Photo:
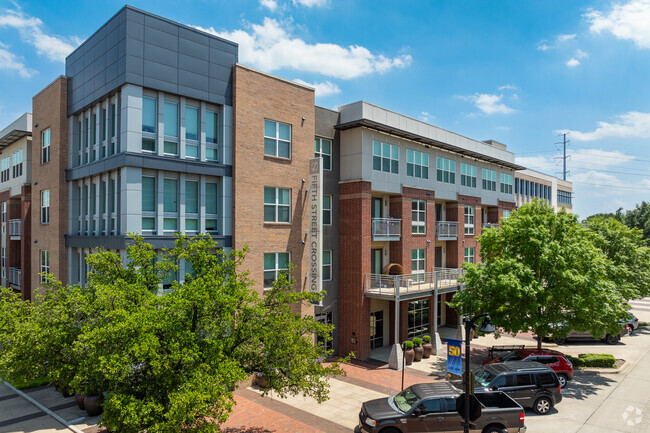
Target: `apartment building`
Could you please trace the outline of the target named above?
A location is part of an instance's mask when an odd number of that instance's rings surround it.
[[[567,212],[572,213],[572,204],[573,192],[572,183],[531,169],[527,169],[516,172],[515,178],[515,199],[518,207],[530,202],[535,198],[543,199],[557,211],[564,208]]]

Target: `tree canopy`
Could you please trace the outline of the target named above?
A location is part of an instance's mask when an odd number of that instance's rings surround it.
[[[638,231],[634,231],[610,219],[599,219],[588,227],[579,223],[577,217],[564,211],[557,212],[545,202],[537,199],[514,212],[497,227],[483,231],[479,238],[482,263],[475,264],[465,263],[466,274],[463,278],[468,289],[457,292],[450,304],[466,315],[488,312],[495,325],[510,333],[533,331],[541,348],[541,337],[553,335],[561,336],[570,330],[590,331],[597,336],[611,331],[617,333],[621,328],[620,320],[625,317],[629,308],[627,300],[649,294],[647,280],[650,264],[647,248],[643,247]],[[644,283],[636,283],[640,275]]]
[[[267,377],[271,389],[281,395],[302,393],[323,402],[328,396],[328,377],[344,373],[338,363],[326,364],[318,362],[332,353],[315,343],[315,336],[331,340],[331,326],[294,312],[295,303],[320,301],[322,294],[293,291],[291,279],[283,274],[270,291],[259,297],[246,274],[237,273],[237,268],[246,255],[244,251],[223,252],[210,237],[187,238],[180,235],[173,249],[163,251],[162,257],[139,237],[128,247],[126,264],[115,253],[103,251],[90,255],[87,260],[91,270],[86,287],[68,286],[52,281],[44,295],[32,304],[23,303],[8,293],[0,298],[3,317],[0,321],[0,374],[3,378],[24,380],[35,375],[43,375],[71,386],[75,391],[89,395],[103,392],[105,396],[102,424],[112,431],[139,432],[218,431],[218,424],[226,420],[234,402],[233,391],[238,383],[254,373]],[[174,282],[170,290],[162,292],[161,281],[170,274],[178,273],[180,260],[184,260],[190,270],[182,283]]]
[[[649,246],[650,244],[650,203],[643,201],[639,204],[637,204],[635,208],[630,210],[624,211],[623,208],[619,208],[615,213],[599,213],[591,216],[584,221],[587,223],[593,219],[603,217],[610,217],[626,225],[631,228],[635,228],[640,230],[643,238]]]

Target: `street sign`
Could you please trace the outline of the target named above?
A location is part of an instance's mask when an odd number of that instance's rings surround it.
[[[462,375],[462,341],[455,339],[448,339],[447,342],[448,347],[447,352],[447,370],[448,374],[456,375],[460,378]]]
[[[482,406],[480,402],[476,396],[470,393],[470,402],[469,421],[474,421],[481,417],[482,411]],[[456,398],[456,405],[457,411],[462,418],[465,419],[465,395],[464,393]]]

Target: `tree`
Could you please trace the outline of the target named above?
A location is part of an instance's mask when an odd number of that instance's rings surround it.
[[[323,402],[328,396],[328,377],[344,373],[338,363],[326,364],[318,362],[332,353],[314,343],[316,335],[331,340],[331,326],[293,312],[295,303],[319,301],[322,294],[293,291],[291,279],[283,275],[271,290],[262,297],[258,296],[246,274],[237,273],[237,268],[246,255],[243,251],[223,252],[209,236],[192,238],[179,236],[173,249],[163,251],[162,257],[138,236],[128,248],[126,264],[116,253],[103,251],[90,255],[87,260],[91,270],[86,288],[59,286],[49,290],[41,302],[46,303],[58,298],[75,299],[80,310],[76,316],[79,332],[68,347],[73,358],[74,373],[70,383],[76,391],[87,393],[105,391],[103,425],[112,431],[139,432],[218,431],[218,424],[226,420],[234,402],[233,393],[237,383],[254,373],[263,374],[269,379],[269,389],[281,395],[303,393]],[[169,291],[162,291],[159,284],[166,276],[178,274],[180,260],[184,260],[190,269],[183,283],[174,282]]]
[[[563,210],[557,213],[544,201],[537,200],[518,209],[498,227],[484,231],[479,238],[483,263],[475,264],[465,263],[466,275],[462,278],[468,289],[457,292],[450,305],[468,315],[487,312],[496,326],[510,333],[533,331],[538,338],[538,347],[541,348],[541,338],[550,335],[563,336],[571,329],[590,331],[596,335],[620,330],[619,320],[624,317],[629,307],[615,279],[614,265],[596,244],[598,235],[579,223],[576,216],[567,213]]]
[[[640,205],[636,205],[635,209],[626,212],[624,218],[624,222],[630,227],[636,228],[640,229],[643,233],[643,238],[650,241],[650,203],[643,201]]]

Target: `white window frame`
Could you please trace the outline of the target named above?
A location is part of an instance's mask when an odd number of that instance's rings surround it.
[[[477,176],[477,171],[476,166],[470,164],[462,163],[460,164],[461,172],[461,186],[476,188]]]
[[[375,140],[373,140],[373,170],[393,174],[399,174],[399,146]],[[376,167],[379,162],[379,168]],[[388,169],[384,169],[387,165]]]
[[[412,200],[412,234],[426,234],[426,200]]]
[[[268,269],[264,267],[263,270],[264,273],[269,272],[274,272],[275,276],[273,282],[277,281],[280,272],[285,272],[289,270],[289,268],[279,268],[279,254],[286,254],[288,258],[287,265],[291,263],[291,252],[274,252],[272,253],[264,253],[263,258],[263,262],[265,261],[264,258],[267,254],[273,254],[275,259],[275,264],[273,269],[270,268]],[[268,287],[265,283],[265,279],[263,276],[264,289],[271,289],[272,285]]]
[[[42,164],[46,163],[50,161],[50,153],[51,135],[51,131],[49,127],[42,132],[42,138],[41,161]]]
[[[270,122],[275,123],[275,136],[266,136],[266,124],[264,127],[264,140],[269,139],[275,141],[274,154],[270,154],[266,153],[266,145],[264,151],[266,156],[270,156],[278,158],[287,159],[291,159],[292,155],[292,126],[293,125],[269,119],[265,119],[265,123]],[[280,124],[289,126],[289,140],[279,139],[279,134]],[[288,144],[288,156],[279,156],[279,143],[280,141]]]
[[[464,235],[471,235],[475,234],[475,210],[474,206],[464,206]]]
[[[423,278],[426,271],[426,248],[420,248],[418,249],[412,249],[411,264],[411,274],[416,275],[417,273],[418,277],[416,278]]]
[[[329,194],[324,194],[323,197],[323,226],[331,226],[332,224],[332,215],[333,199],[333,195]],[[325,215],[329,215],[329,223],[325,223],[326,219],[325,220]],[[328,201],[324,199],[327,197],[329,198],[329,207],[326,207],[326,201]]]
[[[455,161],[454,160],[442,157],[436,157],[436,181],[445,183],[455,184]]]
[[[505,209],[503,210],[502,219],[504,219],[510,217],[511,214],[511,210]]]
[[[489,191],[496,191],[496,171],[484,168],[482,170],[482,189]]]
[[[332,140],[318,137],[315,137],[315,158],[319,157],[323,158],[323,170],[332,171]],[[330,144],[330,153],[323,152],[323,147],[322,145],[324,141],[329,142]]]
[[[464,262],[473,263],[475,263],[475,247],[464,247]]]
[[[265,186],[264,188],[270,188],[275,190],[275,201],[272,203],[267,203],[264,197],[264,206],[274,206],[274,218],[271,222],[264,219],[264,223],[291,223],[291,188],[286,188]],[[289,192],[289,204],[283,204],[279,203],[279,196],[280,190],[285,190]],[[284,207],[288,208],[288,221],[279,221],[279,211],[280,207]],[[263,195],[266,196],[266,194]]]
[[[322,281],[332,281],[332,250],[325,250],[323,251],[322,260]],[[325,269],[328,268],[329,270],[329,278],[325,279]],[[329,263],[326,263],[326,255],[329,255]]]
[[[50,271],[50,254],[49,250],[41,250],[40,253],[40,274],[42,275],[39,275],[40,279],[40,283],[44,283],[47,281],[45,276],[41,274],[45,273],[49,273]]]
[[[429,156],[426,152],[422,152],[410,149],[407,149],[407,176],[412,177],[423,179],[428,179],[429,161]],[[418,176],[417,169],[421,169]]]
[[[40,224],[49,224],[50,220],[50,201],[51,197],[49,188],[45,190],[41,190],[41,203]]]
[[[500,173],[500,191],[501,193],[512,194],[513,190],[513,176],[509,174],[504,173]],[[540,190],[542,189],[541,187]]]

